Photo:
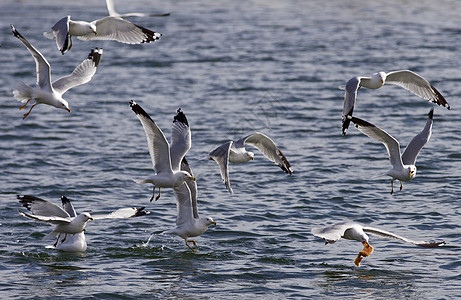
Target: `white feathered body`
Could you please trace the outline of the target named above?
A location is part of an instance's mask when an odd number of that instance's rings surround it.
[[[80,232],[82,233],[74,234],[67,234],[63,236],[61,236],[55,248],[62,251],[71,252],[85,252],[87,248],[87,244],[84,232]]]
[[[21,102],[25,102],[30,99],[34,100],[37,103],[42,103],[50,105],[59,108],[64,109],[68,108],[68,102],[62,98],[63,97],[52,88],[46,89],[35,89],[27,85],[23,82],[19,82],[13,91],[14,98]]]

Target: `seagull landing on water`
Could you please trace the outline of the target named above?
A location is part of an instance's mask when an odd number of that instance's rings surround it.
[[[173,188],[176,201],[177,211],[176,227],[164,232],[167,234],[174,234],[184,239],[186,244],[193,252],[198,252],[188,244],[191,242],[194,246],[198,246],[195,240],[191,240],[188,238],[198,236],[204,233],[211,224],[217,225],[215,221],[210,217],[200,217],[198,213],[197,200],[197,186],[196,181],[187,181],[187,182]],[[193,174],[186,159],[183,157],[181,164],[181,170],[185,170],[193,176]]]
[[[429,248],[434,248],[445,244],[445,242],[436,242],[414,241],[398,235],[389,232],[384,230],[371,227],[366,227],[354,222],[341,222],[327,227],[313,228],[311,231],[312,234],[325,240],[325,244],[332,244],[342,238],[346,239],[359,241],[364,245],[364,249],[360,252],[354,262],[358,267],[363,257],[367,257],[373,252],[373,248],[369,243],[369,237],[366,233],[383,237],[396,239],[419,246]]]
[[[347,83],[345,89],[345,95],[342,119],[342,134],[345,135],[349,125],[350,121],[346,116],[352,116],[354,108],[356,102],[357,92],[362,86],[370,89],[377,89],[381,87],[385,84],[391,84],[399,86],[410,91],[416,95],[424,99],[444,107],[450,110],[450,106],[438,90],[433,87],[429,82],[418,74],[409,70],[400,70],[387,73],[383,72],[374,73],[371,77],[352,77]]]
[[[399,142],[393,137],[383,130],[370,123],[358,118],[348,116],[349,120],[356,124],[357,129],[367,136],[376,140],[384,144],[387,150],[392,168],[385,174],[391,177],[391,194],[393,194],[393,184],[394,180],[400,180],[400,190],[402,190],[402,181],[410,181],[416,176],[416,159],[420,151],[429,140],[431,135],[433,120],[433,107],[429,112],[425,127],[420,133],[413,138],[407,146],[402,155],[401,155]]]
[[[50,238],[57,237],[54,247],[59,250],[75,252],[82,252],[86,250],[87,246],[84,234],[86,223],[90,220],[130,218],[149,214],[149,211],[144,211],[144,207],[138,208],[121,208],[109,214],[101,215],[91,215],[85,212],[78,215],[69,199],[65,196],[61,196],[62,208],[43,199],[28,195],[18,195],[17,198],[21,204],[32,213],[27,213],[23,211],[19,211],[20,215],[39,221],[57,225],[53,231],[44,238]],[[65,236],[61,239],[61,235]]]
[[[24,114],[24,119],[29,115],[34,107],[39,104],[46,104],[66,110],[70,113],[71,111],[67,101],[62,98],[62,95],[68,90],[72,88],[83,84],[89,82],[95,73],[99,64],[103,50],[98,48],[92,49],[87,58],[79,65],[75,69],[70,75],[62,77],[51,83],[51,72],[49,63],[39,51],[34,47],[11,25],[14,35],[24,44],[35,60],[37,77],[37,84],[40,89],[34,89],[30,87],[23,82],[18,83],[13,92],[15,99],[26,104],[20,107],[20,110],[24,109],[31,100],[35,102],[30,109],[28,113]]]
[[[264,134],[257,132],[235,141],[230,141],[223,144],[209,153],[209,159],[215,161],[219,166],[222,179],[230,193],[233,193],[230,182],[228,167],[228,162],[238,164],[254,160],[254,153],[245,150],[245,145],[247,144],[256,147],[263,153],[265,157],[276,164],[286,173],[291,175],[293,174],[293,170],[290,164],[282,152],[277,146],[274,141]]]
[[[122,43],[131,44],[151,43],[159,39],[162,34],[150,30],[141,26],[132,23],[118,16],[108,16],[91,22],[81,21],[75,21],[70,19],[70,14],[57,22],[52,28],[52,32],[44,32],[44,36],[50,39],[56,39],[56,43],[58,48],[62,54],[71,49],[72,45],[72,36],[76,36],[78,39],[86,41],[91,40],[114,40]]]
[[[133,181],[141,184],[150,183],[154,185],[153,190],[153,194],[150,201],[154,200],[155,192],[155,188],[159,187],[159,193],[155,200],[159,200],[161,193],[161,188],[171,188],[178,187],[186,181],[191,180],[195,181],[195,178],[187,171],[181,170],[180,165],[182,160],[191,147],[191,134],[189,125],[186,117],[179,107],[173,121],[171,139],[171,144],[169,144],[166,138],[161,130],[148,114],[135,102],[131,100],[129,105],[140,121],[144,129],[146,135],[149,151],[153,165],[154,171],[157,173],[145,179]]]

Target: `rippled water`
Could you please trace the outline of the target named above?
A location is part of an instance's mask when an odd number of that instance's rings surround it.
[[[161,1],[116,1],[118,11],[172,12],[170,17],[133,19],[139,24],[164,34],[155,44],[130,46],[113,42],[83,42],[75,39],[73,49],[64,56],[41,34],[68,13],[75,19],[92,20],[106,15],[105,1],[4,1],[0,2],[0,66],[0,153],[1,206],[0,211],[0,294],[2,298],[54,297],[119,298],[181,297],[186,298],[283,298],[287,297],[396,298],[455,298],[461,293],[460,230],[461,136],[459,51],[461,47],[460,4],[456,1],[267,1]],[[350,127],[349,134],[342,138],[340,126],[343,92],[337,88],[353,76],[407,68],[419,73],[436,85],[452,107],[452,111],[436,107],[432,137],[418,158],[418,176],[391,197],[389,178],[383,174],[390,168],[384,147]],[[194,143],[187,157],[198,180],[200,213],[211,216],[219,223],[197,239],[199,252],[192,253],[180,238],[160,234],[174,225],[176,210],[172,190],[165,189],[159,202],[149,203],[151,186],[135,184],[132,180],[152,173],[143,130],[127,103],[131,98],[143,106],[169,137],[172,118],[180,106],[188,116]],[[107,212],[125,206],[147,206],[151,215],[131,220],[91,222],[87,227],[88,250],[82,254],[66,254],[44,247],[52,242],[42,239],[52,228],[19,216],[16,194],[31,194],[58,203],[61,195],[69,196],[78,211]],[[65,94],[73,114],[47,106],[38,106],[25,121],[11,90],[20,79],[33,86],[36,72],[30,54],[10,32],[10,22],[51,62],[53,79],[69,73],[96,46],[105,48],[101,64],[92,81]],[[405,145],[423,127],[431,104],[399,88],[390,86],[377,90],[360,90],[356,115],[386,129]],[[222,142],[257,130],[266,133],[277,142],[296,170],[294,176],[288,176],[257,153],[256,161],[230,168],[235,195],[227,194],[214,162],[207,160],[207,153]],[[437,249],[426,249],[371,236],[376,251],[357,268],[352,264],[361,244],[343,240],[328,246],[310,234],[311,227],[348,219],[381,228],[415,239],[445,240],[448,245]]]

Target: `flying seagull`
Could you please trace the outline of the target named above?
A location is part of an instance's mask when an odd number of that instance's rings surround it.
[[[52,32],[44,32],[44,36],[50,39],[56,39],[56,43],[58,48],[62,54],[71,49],[72,45],[72,36],[76,36],[78,39],[86,41],[91,40],[113,40],[128,44],[133,44],[150,43],[159,39],[162,34],[150,30],[141,26],[132,23],[118,16],[108,16],[91,22],[81,21],[75,21],[70,19],[69,15],[59,20],[52,28]]]
[[[265,157],[276,164],[285,172],[291,175],[293,174],[293,170],[290,164],[284,155],[274,142],[274,141],[264,134],[262,133],[256,132],[240,139],[236,141],[230,141],[223,144],[209,153],[209,159],[215,161],[219,166],[222,179],[230,193],[233,193],[230,183],[228,164],[229,162],[238,164],[254,160],[254,153],[245,150],[245,145],[247,144],[256,147],[263,153]]]
[[[115,9],[113,0],[106,0],[106,3],[109,14],[109,16],[116,17],[124,18],[129,17],[160,17],[169,16],[170,14],[171,13],[157,14],[139,13],[133,12],[135,13],[129,13],[119,14]]]
[[[148,214],[151,212],[144,211],[144,207],[138,208],[121,208],[109,214],[97,215],[91,215],[86,212],[77,215],[76,211],[68,198],[64,196],[61,197],[62,204],[62,208],[43,199],[28,195],[18,195],[17,198],[22,205],[30,211],[30,213],[25,212],[20,210],[19,213],[26,217],[39,221],[57,225],[53,231],[45,237],[48,238],[58,237],[54,245],[55,248],[66,251],[81,252],[85,251],[87,246],[83,232],[85,231],[86,224],[89,220],[130,218]],[[69,234],[71,240],[67,240]],[[65,236],[61,239],[61,235]]]
[[[388,238],[398,239],[405,242],[415,245],[428,248],[434,248],[445,244],[445,242],[435,242],[415,241],[389,232],[384,230],[371,227],[366,227],[354,222],[341,222],[327,227],[313,228],[311,231],[312,234],[325,240],[325,244],[332,244],[342,238],[359,241],[364,245],[364,249],[360,252],[354,262],[358,267],[363,257],[367,257],[373,252],[373,248],[369,243],[369,236],[366,234],[370,234]]]
[[[172,188],[180,186],[187,180],[196,180],[189,172],[180,169],[180,164],[183,158],[191,146],[191,134],[189,125],[186,117],[180,108],[178,109],[173,121],[171,139],[171,144],[169,144],[166,138],[161,130],[148,114],[135,102],[131,100],[129,105],[140,121],[145,131],[149,151],[153,165],[154,170],[156,174],[142,180],[133,180],[139,184],[148,183],[153,183],[153,194],[150,201],[154,200],[155,192],[155,188],[159,187],[159,193],[155,200],[159,200],[161,193],[161,188]]]
[[[433,120],[433,107],[429,112],[425,127],[420,133],[413,138],[407,146],[402,155],[401,155],[399,142],[393,137],[383,130],[370,123],[355,117],[348,116],[349,120],[353,122],[362,133],[384,144],[387,150],[392,168],[385,174],[391,177],[391,194],[393,194],[393,184],[394,180],[400,180],[400,190],[402,190],[402,181],[410,181],[416,176],[416,159],[420,151],[429,140],[431,135]]]
[[[95,73],[99,64],[103,50],[98,48],[92,49],[87,58],[82,63],[77,66],[73,72],[69,75],[62,77],[51,83],[51,72],[49,63],[39,51],[34,47],[11,25],[14,36],[18,38],[26,47],[33,57],[36,65],[37,81],[38,89],[31,88],[23,82],[19,82],[14,89],[13,94],[16,100],[26,103],[20,107],[20,111],[25,108],[29,102],[33,100],[35,102],[30,109],[28,113],[24,114],[23,120],[27,117],[35,106],[42,103],[66,110],[70,113],[71,111],[66,100],[61,97],[66,91],[72,88],[83,84],[89,82]]]
[[[356,102],[357,92],[362,86],[370,89],[377,89],[381,87],[385,84],[391,84],[399,86],[410,91],[416,95],[424,99],[444,107],[450,110],[450,106],[438,90],[433,87],[429,82],[418,74],[409,70],[399,70],[387,73],[383,72],[374,73],[371,77],[354,77],[349,80],[346,85],[342,122],[342,134],[345,135],[350,122],[347,116],[352,116],[354,108]]]
[[[196,240],[191,240],[188,238],[198,236],[204,233],[208,228],[212,224],[216,225],[216,222],[210,217],[200,217],[198,213],[197,202],[197,186],[196,181],[187,181],[187,182],[173,188],[176,201],[177,211],[176,227],[165,232],[167,234],[174,234],[179,236],[184,239],[186,244],[193,252],[198,252],[188,244],[191,242],[196,246],[197,246]],[[193,177],[193,174],[186,159],[183,157],[181,164],[181,170],[187,170]]]

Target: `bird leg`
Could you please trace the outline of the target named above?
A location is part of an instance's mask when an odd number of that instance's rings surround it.
[[[67,237],[67,233],[66,233],[63,239],[62,241],[61,239],[61,243],[64,243]]]
[[[402,182],[400,180],[400,190],[402,190],[403,186]]]
[[[193,246],[197,246],[197,242],[196,244],[195,240],[186,240],[186,245],[195,253],[198,251],[194,249],[187,243],[190,242],[191,242],[195,245]]]
[[[59,232],[56,242],[52,245],[56,248],[57,245],[59,241],[61,233],[60,234]]]
[[[159,200],[161,195],[161,189],[159,186],[159,193],[157,197],[156,196],[155,201]]]
[[[151,198],[150,197],[150,201],[151,203],[154,199],[155,193],[155,188],[156,188],[154,184],[153,189],[153,194]]]
[[[373,248],[369,243],[364,241],[363,243],[364,247],[365,248],[361,251],[359,253],[357,257],[354,261],[355,264],[359,267],[363,257],[367,257],[373,252]]]
[[[19,108],[19,110],[20,110],[24,109],[27,105],[32,99],[28,99],[26,103],[24,105]]]
[[[390,194],[392,195],[394,191],[393,186],[393,181],[395,180],[391,179],[391,193]]]
[[[24,119],[30,114],[32,110],[38,103],[34,103],[36,104],[32,105],[28,113],[24,114],[23,120]]]
[[[73,36],[69,35],[70,45],[67,50],[68,52],[72,47],[72,38],[71,37]]]

